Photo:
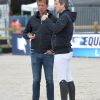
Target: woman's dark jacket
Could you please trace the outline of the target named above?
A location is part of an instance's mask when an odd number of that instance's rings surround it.
[[[44,21],[43,22],[42,26],[38,29],[37,33],[42,32],[43,32],[42,28],[45,27],[46,29],[46,31],[51,31],[51,33],[53,33],[52,43],[53,51],[54,49],[55,53],[59,54],[60,53],[70,53],[68,52],[72,51],[71,46],[71,41],[73,33],[73,22],[75,21],[76,17],[70,10],[66,10],[64,11],[61,13],[60,13],[59,17],[56,22],[55,24],[50,18],[48,18]]]

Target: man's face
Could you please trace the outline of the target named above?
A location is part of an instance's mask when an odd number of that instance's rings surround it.
[[[59,0],[55,0],[55,6],[54,4],[55,8],[55,9],[57,13],[61,13],[62,10],[64,6],[65,5],[61,5],[59,2]]]
[[[38,9],[41,14],[45,14],[47,11],[48,6],[47,5],[45,2],[41,1],[37,2]]]

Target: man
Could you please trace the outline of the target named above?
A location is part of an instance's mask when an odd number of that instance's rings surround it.
[[[48,13],[48,18],[49,18],[54,22],[56,22],[56,17],[55,17],[51,14],[49,10],[47,10],[48,6],[48,0],[37,0],[38,12],[37,10],[36,14],[31,17],[23,33],[23,37],[26,39],[31,39],[31,59],[32,65],[33,81],[33,95],[32,100],[39,100],[40,94],[40,90],[41,74],[41,70],[43,65],[46,80],[47,96],[47,100],[54,100],[54,91],[53,74],[53,66],[54,58],[52,49],[51,44],[51,40],[52,34],[51,36],[51,31],[50,31],[47,33],[45,28],[41,29],[44,30],[44,33],[41,34],[41,31],[40,34],[34,34],[38,29],[42,23],[41,18],[43,15]]]
[[[38,33],[43,30],[40,30],[45,27],[45,29],[46,29],[52,33],[53,33],[53,37],[52,41],[53,49],[55,53],[54,62],[54,68],[55,66],[58,73],[59,82],[61,94],[61,100],[68,100],[67,97],[67,96],[69,92],[69,96],[70,100],[75,100],[75,87],[74,83],[72,79],[71,70],[71,62],[72,54],[71,41],[73,33],[73,22],[75,21],[76,17],[77,16],[73,16],[73,13],[69,10],[68,9],[68,1],[66,0],[55,0],[55,8],[57,12],[58,14],[59,12],[59,17],[56,22],[57,23],[53,23],[53,22],[48,16],[48,14],[43,16],[42,15],[42,20],[44,20],[43,23],[36,33],[40,34]]]

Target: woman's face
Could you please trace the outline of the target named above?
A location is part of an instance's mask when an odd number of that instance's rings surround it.
[[[56,0],[55,3],[54,7],[55,5],[55,9],[57,13],[61,13],[64,6],[64,5],[59,3],[59,0]]]

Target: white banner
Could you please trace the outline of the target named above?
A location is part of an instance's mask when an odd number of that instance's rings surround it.
[[[100,48],[100,34],[74,34],[71,42],[72,44],[72,48]]]

